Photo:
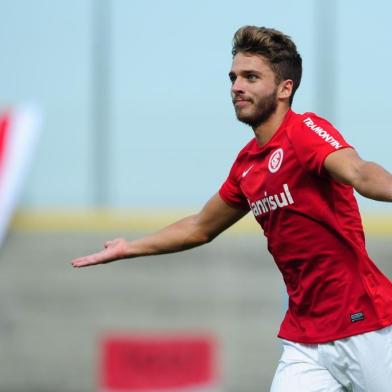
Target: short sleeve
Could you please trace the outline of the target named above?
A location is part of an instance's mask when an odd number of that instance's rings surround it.
[[[219,194],[224,201],[229,205],[235,208],[249,210],[250,208],[248,202],[246,198],[243,194],[239,185],[238,176],[236,175],[237,171],[237,165],[235,161],[226,180],[222,185],[219,191]]]
[[[312,113],[304,113],[300,118],[300,122],[293,127],[289,133],[289,138],[301,164],[308,170],[319,175],[324,174],[324,161],[329,154],[344,148],[353,148],[345,140],[338,130],[333,127],[328,121]]]

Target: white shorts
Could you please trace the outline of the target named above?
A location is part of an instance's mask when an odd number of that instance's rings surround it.
[[[362,334],[324,344],[304,344],[283,340],[283,353],[273,380],[270,392],[386,392],[392,392],[392,326],[375,331]]]

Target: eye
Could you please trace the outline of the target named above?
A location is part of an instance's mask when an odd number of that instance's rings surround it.
[[[236,79],[236,75],[232,73],[229,73],[229,78],[232,84],[233,82],[234,84],[234,82]]]
[[[252,81],[254,81],[258,79],[257,75],[253,74],[249,74],[246,76],[247,80]]]

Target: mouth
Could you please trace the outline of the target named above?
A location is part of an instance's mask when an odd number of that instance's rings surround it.
[[[251,103],[250,100],[242,98],[237,98],[233,100],[233,102],[234,106],[238,107],[242,107],[247,105]]]

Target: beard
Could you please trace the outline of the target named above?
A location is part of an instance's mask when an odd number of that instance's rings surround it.
[[[236,111],[236,115],[238,120],[254,128],[260,125],[269,119],[270,117],[276,110],[278,102],[277,101],[277,90],[275,89],[272,93],[260,99],[255,103],[255,107],[253,112],[248,114],[241,114],[241,110]]]

